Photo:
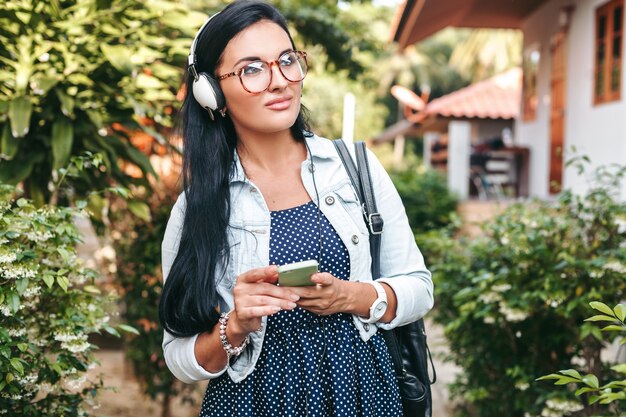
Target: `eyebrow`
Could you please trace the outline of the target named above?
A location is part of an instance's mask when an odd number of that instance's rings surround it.
[[[237,66],[240,63],[246,61],[255,61],[262,60],[260,57],[256,56],[253,56],[249,57],[245,57],[238,60],[233,66],[233,68]],[[278,56],[279,57],[288,52],[294,51],[294,49],[292,48],[288,48],[279,53]]]

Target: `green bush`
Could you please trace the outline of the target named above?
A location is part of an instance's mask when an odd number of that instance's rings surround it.
[[[551,374],[538,378],[538,380],[555,380],[554,385],[565,385],[570,384],[576,387],[575,396],[586,396],[589,405],[598,404],[608,404],[612,415],[624,417],[625,414],[620,414],[625,411],[622,406],[626,404],[626,379],[618,380],[616,379],[601,385],[597,375],[593,374],[582,375],[574,369],[560,370],[557,374]],[[591,306],[602,314],[595,315],[585,320],[592,322],[604,322],[604,326],[601,330],[605,332],[617,332],[622,335],[620,345],[626,344],[626,309],[626,304],[619,304],[612,309],[604,303],[592,301]],[[611,367],[612,371],[621,378],[626,377],[626,363],[620,363]],[[613,336],[608,339],[613,339],[620,336]]]
[[[588,193],[580,196],[564,191],[555,203],[539,202],[512,206],[484,227],[485,236],[468,241],[456,241],[440,234],[422,235],[419,242],[434,273],[437,305],[434,314],[435,320],[445,326],[445,333],[451,349],[450,358],[461,367],[462,371],[452,386],[452,397],[460,401],[456,415],[484,417],[558,416],[567,415],[583,408],[582,403],[558,398],[545,385],[534,382],[536,378],[559,369],[572,368],[574,363],[582,363],[588,373],[599,374],[603,367],[600,357],[602,337],[598,328],[589,324],[579,326],[587,316],[587,305],[599,299],[616,305],[626,292],[626,231],[623,225],[626,205],[612,197],[617,195],[625,169],[607,169],[598,170]]]
[[[108,324],[109,316],[106,311],[106,299],[95,285],[96,272],[85,268],[76,255],[76,246],[80,239],[72,220],[77,215],[85,215],[84,210],[46,206],[36,209],[31,201],[22,198],[15,200],[13,187],[0,184],[0,415],[37,417],[74,416],[87,415],[85,404],[91,403],[103,382],[98,378],[87,378],[86,372],[95,361],[92,351],[96,348],[87,338],[92,333],[106,331],[117,336],[119,332]],[[121,325],[122,329],[132,331],[129,327]],[[79,206],[84,208],[86,204],[80,201]]]
[[[153,399],[159,399],[162,405],[162,416],[171,416],[171,400],[181,394],[184,401],[192,401],[195,385],[184,384],[176,379],[166,366],[162,349],[163,330],[158,321],[158,308],[162,287],[161,258],[161,244],[169,216],[178,194],[160,184],[147,201],[150,212],[150,220],[140,218],[121,208],[126,202],[121,199],[114,203],[116,214],[112,220],[114,224],[113,245],[117,254],[117,280],[122,296],[123,310],[123,319],[137,329],[140,333],[125,338],[125,354],[133,365],[134,373],[146,394]]]
[[[182,70],[192,38],[206,16],[183,3],[145,0],[102,0],[96,1],[60,0],[12,0],[0,3],[0,181],[12,184],[24,183],[24,191],[38,206],[45,202],[67,204],[68,197],[52,186],[71,157],[88,151],[102,154],[103,162],[100,171],[88,172],[68,180],[75,195],[83,196],[93,189],[102,189],[114,182],[125,187],[138,183],[148,187],[147,177],[156,175],[147,157],[137,149],[131,139],[137,132],[158,138],[165,147],[168,143],[157,131],[163,133],[171,127],[174,108],[178,106],[176,96],[182,80]],[[129,175],[128,166],[135,168],[135,174]]]
[[[422,169],[416,164],[411,164],[404,169],[391,172],[391,177],[402,199],[412,228],[416,234],[447,226],[454,221],[458,201],[456,196],[449,191],[445,177],[439,171]]]

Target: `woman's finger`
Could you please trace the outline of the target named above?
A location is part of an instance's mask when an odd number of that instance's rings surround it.
[[[273,265],[268,266],[259,268],[252,269],[242,274],[237,277],[237,282],[247,283],[262,282],[276,282],[278,275],[278,271],[277,266]]]
[[[284,287],[279,287],[272,284],[266,283],[257,283],[253,284],[249,284],[249,288],[247,285],[245,292],[249,295],[263,295],[270,296],[276,298],[293,301],[298,301],[300,297],[293,292],[290,288]]]
[[[296,303],[288,300],[266,296],[249,296],[246,302],[254,306],[276,306],[282,309],[287,310],[292,310],[297,306]]]
[[[279,306],[251,306],[249,307],[242,307],[238,309],[240,315],[250,317],[255,317],[260,318],[264,316],[270,316],[282,310]]]
[[[319,285],[326,286],[331,285],[335,282],[336,278],[332,275],[329,273],[324,272],[322,273],[316,273],[311,276],[311,280],[315,283]]]

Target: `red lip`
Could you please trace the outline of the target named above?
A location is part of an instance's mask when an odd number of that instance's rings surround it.
[[[265,106],[271,109],[280,110],[286,109],[290,106],[292,98],[291,96],[282,96],[284,97],[279,97],[269,101],[265,104]]]

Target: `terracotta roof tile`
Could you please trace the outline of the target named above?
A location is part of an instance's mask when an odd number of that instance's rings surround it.
[[[426,108],[427,115],[448,117],[469,118],[512,119],[517,117],[520,108],[522,77],[522,72],[520,68],[514,68],[503,73],[486,80],[481,81],[431,101]]]

